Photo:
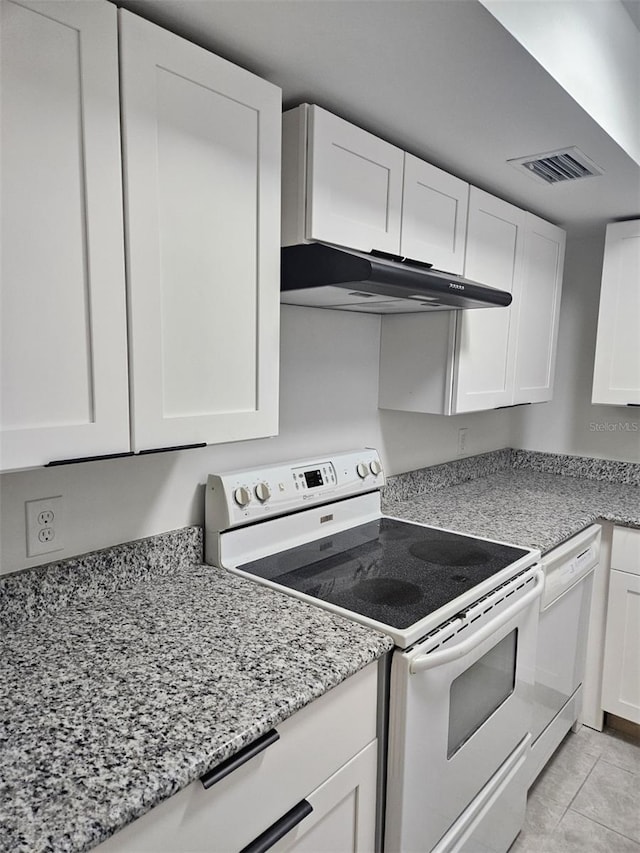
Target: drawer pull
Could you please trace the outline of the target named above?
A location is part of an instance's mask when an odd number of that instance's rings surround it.
[[[252,842],[243,849],[240,853],[264,853],[272,847],[314,810],[309,802],[303,799],[287,813],[266,830]]]
[[[206,790],[231,773],[259,753],[278,740],[280,736],[276,729],[272,729],[214,768],[203,775],[200,780]]]

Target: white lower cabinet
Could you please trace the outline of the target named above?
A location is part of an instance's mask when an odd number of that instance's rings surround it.
[[[565,240],[565,231],[472,186],[470,190],[465,273],[467,278],[511,292],[513,299],[511,306],[405,316],[389,315],[382,317],[381,332],[379,407],[391,409],[449,415],[552,399]]]
[[[163,802],[98,846],[99,853],[175,853],[188,850],[192,853],[236,853],[269,835],[274,850],[334,853],[371,853],[374,847],[376,807],[377,742],[376,735],[377,663],[371,664],[276,727],[279,738],[207,789],[198,780]],[[302,818],[292,826],[290,819]]]
[[[602,706],[603,710],[635,723],[640,723],[640,530],[614,527],[609,587],[602,686]]]
[[[314,811],[273,847],[273,851],[290,851],[300,853],[372,853],[375,843],[377,742],[373,742],[352,759],[310,795],[306,799]]]

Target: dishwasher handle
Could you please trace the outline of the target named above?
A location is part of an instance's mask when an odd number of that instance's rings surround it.
[[[519,612],[541,596],[544,585],[544,573],[542,568],[538,568],[533,576],[535,583],[533,588],[522,596],[519,600],[510,605],[496,617],[462,641],[445,650],[420,655],[410,662],[410,673],[413,674],[439,666],[460,658],[472,650],[498,630]]]

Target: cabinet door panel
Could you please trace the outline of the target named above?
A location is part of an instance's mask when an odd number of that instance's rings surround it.
[[[312,813],[272,848],[273,853],[317,853],[321,851],[339,851],[343,853],[371,853],[375,845],[377,742],[375,740],[346,764],[311,794],[306,798],[313,809]]]
[[[404,186],[402,216],[401,255],[430,263],[436,268],[456,274],[463,274],[464,262],[469,184],[409,154],[405,154]]]
[[[309,110],[309,164],[308,175],[307,228],[308,238],[367,251],[377,249],[393,253],[399,253],[404,154],[401,150],[363,130],[313,105]]]
[[[640,575],[612,570],[610,574],[609,595],[606,630],[605,654],[603,672],[602,706],[604,710],[636,723],[640,723]]]
[[[127,451],[129,447],[125,300],[119,122],[116,10],[108,4],[44,3],[18,4],[8,0],[2,3],[2,329],[2,465],[3,469],[45,464],[51,460]]]
[[[617,405],[640,404],[640,336],[638,332],[640,317],[640,220],[612,224],[607,227],[598,323],[592,402]]]
[[[514,403],[540,402],[552,400],[556,357],[560,303],[566,232],[528,213],[524,251],[524,279],[519,301]]]
[[[127,217],[127,236],[134,449],[205,442],[210,443],[252,438],[277,432],[277,372],[279,304],[279,248],[280,90],[221,59],[126,12],[121,12],[121,50]]]
[[[525,212],[472,186],[470,193],[465,276],[470,279],[511,292],[514,302],[507,308],[490,308],[461,312],[458,321],[456,347],[458,365],[454,395],[456,401],[455,412],[462,412],[493,408],[513,404],[514,355],[517,329],[516,322],[522,275],[523,249],[523,234],[526,216]]]

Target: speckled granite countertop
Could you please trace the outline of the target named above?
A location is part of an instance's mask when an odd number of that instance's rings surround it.
[[[214,568],[197,564],[130,572],[115,566],[110,552],[103,552],[101,577],[110,578],[109,594],[85,584],[72,595],[74,572],[64,574],[64,563],[41,571],[40,585],[19,585],[16,576],[0,580],[0,616],[8,616],[0,628],[0,851],[83,851],[102,840],[388,650],[392,641],[376,632]],[[34,600],[55,579],[66,589],[63,606],[52,594],[44,601]],[[18,605],[27,615],[19,619]]]
[[[627,526],[640,527],[640,489],[637,484],[639,465],[631,463],[608,463],[603,461],[505,450],[390,478],[383,500],[383,510],[388,515],[480,536],[547,551],[596,520],[603,519]]]

